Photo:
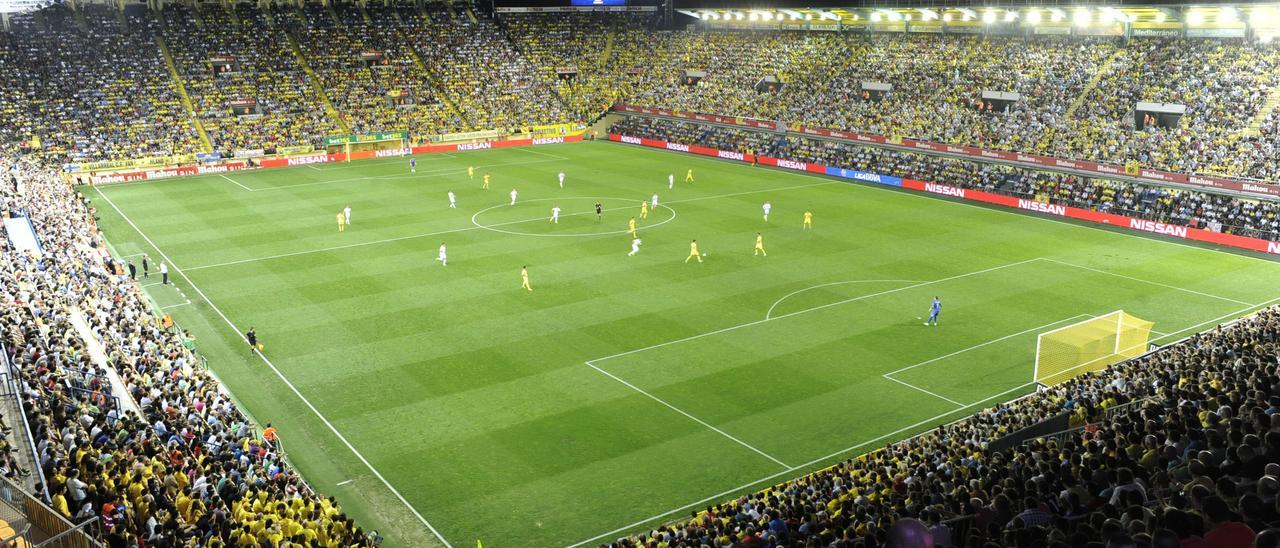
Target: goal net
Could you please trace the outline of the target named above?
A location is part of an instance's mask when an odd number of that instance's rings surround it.
[[[1034,375],[1034,381],[1040,385],[1052,386],[1089,372],[1101,370],[1123,360],[1139,356],[1145,352],[1153,323],[1139,318],[1120,310],[1043,333],[1038,336]]]

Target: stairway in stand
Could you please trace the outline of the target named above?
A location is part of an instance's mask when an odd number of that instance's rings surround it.
[[[325,91],[319,76],[312,69],[297,39],[289,29],[273,24],[273,30],[284,33],[294,54],[296,61],[307,76],[313,90],[322,102],[326,110],[346,134],[350,134],[351,130],[347,120],[336,110]],[[335,20],[338,18],[335,13]]]

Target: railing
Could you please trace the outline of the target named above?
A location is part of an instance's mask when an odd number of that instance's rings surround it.
[[[95,539],[100,537],[99,533],[100,525],[98,516],[94,517],[53,536],[46,540],[35,545],[38,548],[84,548],[104,546]]]
[[[47,502],[49,495],[47,481],[40,463],[39,454],[34,443],[34,432],[31,427],[23,396],[20,389],[19,380],[21,378],[8,349],[4,344],[0,342],[0,352],[4,360],[2,389],[4,397],[12,396],[16,402],[22,424],[23,437],[26,438],[26,448],[30,453],[34,469],[39,479],[39,490],[37,494]]]
[[[0,477],[0,517],[23,536],[33,546],[53,548],[95,548],[103,545],[95,539],[98,533],[99,524],[96,516],[78,524],[73,523],[55,511],[43,502],[24,491],[10,480]],[[10,546],[1,541],[0,546]]]

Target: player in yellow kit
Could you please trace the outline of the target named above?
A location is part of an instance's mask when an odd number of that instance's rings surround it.
[[[809,211],[804,212],[803,229],[812,229],[812,213]]]
[[[629,218],[628,227],[628,232],[634,237],[636,237],[636,221],[635,217]]]
[[[761,255],[768,256],[764,249],[762,232],[757,232],[753,255]]]
[[[691,240],[690,249],[690,253],[685,262],[686,263],[691,259],[696,258],[700,264],[702,261],[701,256],[699,252],[696,240]]]
[[[640,213],[640,219],[646,219],[649,211],[648,202],[643,200]]]
[[[469,166],[467,171],[468,173],[469,179],[474,179],[474,166]]]
[[[684,182],[688,183],[692,183],[694,180],[693,172],[691,168],[689,169],[688,169],[685,177]]]
[[[529,280],[529,276],[527,266],[522,266],[521,274],[522,282],[522,288],[526,289],[531,292],[532,290]]]
[[[487,173],[483,175],[483,180],[482,189],[489,189],[490,181],[490,174]]]
[[[339,212],[336,217],[337,221],[338,231],[343,233],[345,229],[345,217],[343,213]]]

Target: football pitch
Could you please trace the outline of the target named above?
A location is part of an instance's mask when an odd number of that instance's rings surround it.
[[[290,459],[322,493],[334,495],[360,524],[386,535],[389,545],[522,546],[592,545],[794,477],[1030,392],[1037,334],[1120,309],[1155,323],[1152,342],[1170,342],[1279,300],[1280,265],[1267,260],[834,179],[605,142],[418,156],[415,174],[404,157],[85,188],[107,238],[118,255],[150,254],[153,266],[144,288],[182,327],[190,330],[211,367],[258,422],[276,425]],[[661,205],[637,223],[642,246],[633,257],[626,223],[655,192]],[[944,301],[940,327],[921,325],[935,295]],[[266,350],[254,355],[239,335],[254,325]],[[338,233],[334,215],[349,205],[353,224]],[[170,262],[172,285],[162,285],[153,264]],[[767,256],[752,256],[756,232],[762,232]],[[692,238],[707,256],[686,263]],[[520,269],[527,265],[533,292],[521,289]],[[435,260],[440,243],[448,245],[448,266]],[[813,229],[801,229],[805,210],[814,212]],[[767,223],[760,207],[768,200],[774,207]],[[554,206],[562,208],[559,224],[548,222]],[[491,190],[480,189],[484,172],[492,175]]]

